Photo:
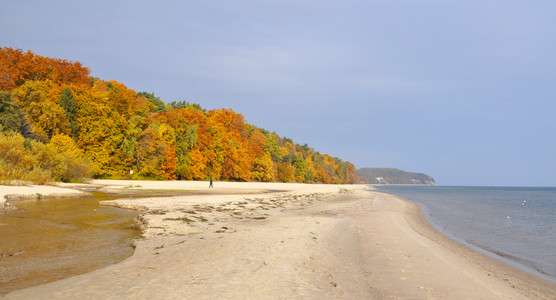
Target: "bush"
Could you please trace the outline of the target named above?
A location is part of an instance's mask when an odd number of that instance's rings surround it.
[[[82,151],[77,147],[72,139],[65,135],[60,135],[54,136],[49,144],[45,144],[37,141],[23,138],[20,133],[9,132],[5,133],[0,133],[0,183],[7,184],[15,180],[31,182],[37,184],[44,184],[54,181],[79,181],[90,177],[90,164],[83,156]]]
[[[88,159],[84,155],[83,151],[78,147],[72,138],[63,134],[53,136],[49,145],[56,151],[62,155],[63,163],[66,167],[65,171],[61,173],[61,176],[59,180],[65,181],[82,180],[91,177],[91,165]]]

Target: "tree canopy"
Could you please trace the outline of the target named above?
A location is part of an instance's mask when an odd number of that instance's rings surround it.
[[[246,123],[242,115],[228,108],[205,110],[200,105],[183,101],[166,103],[152,93],[144,92],[138,93],[115,81],[106,81],[89,76],[89,69],[76,62],[40,56],[28,51],[2,47],[0,51],[0,124],[2,131],[16,133],[3,135],[5,139],[25,137],[35,142],[47,145],[61,153],[70,153],[77,161],[79,156],[89,161],[91,173],[97,178],[124,178],[131,170],[141,178],[164,179],[205,180],[209,178],[239,181],[270,181],[320,183],[354,183],[358,177],[355,168],[351,163],[317,152],[308,146],[295,144],[292,140]],[[64,144],[76,146],[70,150],[59,150]],[[28,160],[32,165],[38,162]]]

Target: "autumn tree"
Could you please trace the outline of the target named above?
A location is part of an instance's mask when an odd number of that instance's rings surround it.
[[[79,109],[76,120],[79,130],[79,136],[77,142],[80,148],[84,149],[86,156],[90,159],[93,164],[94,168],[93,172],[96,177],[112,177],[122,173],[122,159],[125,155],[125,148],[121,148],[124,141],[124,130],[126,127],[126,120],[116,112],[105,100],[106,93],[101,89],[95,88],[99,83],[95,83],[95,87],[89,90],[86,89],[80,90],[76,93],[76,101]]]
[[[152,111],[160,113],[161,112],[166,112],[167,110],[166,104],[158,97],[155,96],[154,93],[150,93],[146,92],[142,92],[138,93],[138,95],[143,97],[153,105]]]
[[[183,100],[184,101],[173,101],[169,103],[169,106],[174,109],[190,109],[204,111],[202,112],[206,113],[206,110],[203,109],[200,104],[195,103],[191,103],[187,101]]]
[[[253,162],[252,177],[254,180],[261,181],[271,181],[274,177],[274,166],[269,153],[267,153],[260,157],[255,158]]]
[[[271,156],[272,161],[276,163],[282,161],[283,158],[287,150],[281,148],[279,144],[280,138],[275,132],[271,132],[273,133],[267,133],[265,136],[265,148],[266,150]]]
[[[77,180],[83,180],[92,176],[89,160],[84,155],[83,151],[80,149],[72,138],[64,134],[60,134],[52,137],[52,138],[48,146],[57,153],[61,154],[62,162],[65,167],[64,172],[60,172],[60,177],[55,179],[67,182]]]
[[[33,182],[37,184],[44,184],[53,181],[74,181],[88,178],[90,174],[88,161],[83,157],[81,149],[77,148],[73,140],[69,136],[59,135],[54,136],[51,142],[47,144],[31,139],[25,139],[21,134],[14,132],[0,133],[0,182],[9,182],[11,180],[20,180]]]
[[[42,81],[28,81],[12,91],[12,96],[16,101],[18,105],[26,114],[26,120],[30,125],[33,136],[39,140],[45,142],[49,140],[53,135],[62,133],[66,134],[70,134],[70,125],[67,119],[65,111],[58,103],[58,98],[60,94],[59,87],[55,86],[49,79]]]
[[[355,168],[351,163],[319,153],[307,145],[296,144],[290,139],[246,123],[244,116],[229,109],[204,110],[200,105],[184,101],[165,103],[152,93],[143,92],[139,93],[116,81],[106,81],[88,76],[90,71],[79,63],[36,55],[31,52],[2,47],[0,51],[0,104],[0,125],[2,131],[15,131],[33,139],[25,140],[32,154],[13,157],[27,157],[27,162],[34,161],[36,167],[18,169],[30,173],[35,172],[35,178],[66,180],[77,176],[84,161],[89,161],[91,175],[101,178],[123,178],[133,168],[142,178],[202,180],[213,178],[243,181],[251,180],[264,181],[337,183],[350,183],[356,180]],[[15,133],[7,138],[16,141],[13,149],[22,140]],[[14,166],[3,165],[0,173]],[[77,170],[75,174],[69,174],[71,170]]]
[[[212,148],[215,160],[210,162],[213,171],[218,171],[219,177],[223,179],[234,180],[249,180],[251,176],[251,161],[246,146],[246,142],[248,131],[248,127],[244,120],[242,115],[236,113],[230,109],[216,109],[208,112],[208,117],[209,125],[213,133]]]
[[[24,112],[18,107],[16,102],[11,98],[11,93],[4,91],[0,91],[0,131],[12,131],[20,133],[24,136],[30,136],[30,131],[29,126],[26,121],[24,116]]]
[[[90,84],[89,69],[83,66],[78,62],[74,62],[61,59],[52,58],[36,55],[30,51],[25,52],[20,49],[15,49],[8,47],[0,47],[0,89],[10,91],[28,81],[35,81],[50,80],[60,85],[65,84]]]
[[[137,155],[137,163],[138,175],[142,175],[148,177],[162,179],[174,179],[175,177],[176,166],[175,149],[173,145],[174,135],[171,128],[165,124],[159,124],[153,123],[141,134],[138,140]]]
[[[158,120],[168,123],[173,129],[175,133],[176,169],[176,175],[181,179],[203,179],[208,176],[206,168],[207,166],[207,154],[212,137],[208,134],[206,122],[207,118],[203,111],[198,110],[191,106],[184,108],[171,109],[165,113],[158,115]]]
[[[263,151],[266,150],[266,138],[264,134],[259,129],[252,127],[250,130],[249,137],[247,141],[248,146],[250,155],[251,155],[252,159],[259,158],[263,156]],[[265,151],[265,153],[269,153],[267,152]]]
[[[62,90],[58,103],[64,110],[68,121],[70,126],[70,132],[72,137],[76,139],[78,132],[78,126],[76,121],[77,113],[77,106],[75,102],[75,98],[70,88],[68,86]]]
[[[277,176],[276,174],[277,180],[278,180],[282,182],[293,182],[295,178],[295,168],[290,163],[286,162],[283,162],[278,164],[277,169]]]

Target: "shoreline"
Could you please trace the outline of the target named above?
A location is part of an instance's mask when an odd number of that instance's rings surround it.
[[[157,197],[112,200],[102,204],[142,210],[143,238],[136,241],[136,252],[125,261],[85,274],[71,277],[55,282],[6,294],[5,299],[38,299],[47,296],[57,299],[81,297],[85,299],[135,297],[215,299],[276,298],[285,297],[365,299],[400,298],[474,298],[553,299],[556,295],[556,285],[494,258],[477,252],[436,230],[417,204],[391,195],[369,191],[366,185],[317,185],[215,182],[216,188],[208,190],[208,182],[180,182],[105,181],[101,183],[120,190],[129,185],[142,185],[136,189],[185,189],[193,194],[161,198]]]
[[[513,264],[502,260],[493,256],[490,252],[484,253],[475,249],[467,244],[454,239],[449,235],[437,229],[433,223],[428,219],[422,207],[414,202],[388,194],[386,194],[406,203],[410,208],[412,217],[407,218],[408,223],[412,229],[423,237],[439,245],[439,246],[461,258],[471,265],[471,269],[476,268],[479,273],[472,276],[479,278],[484,277],[481,280],[485,281],[493,278],[506,285],[513,290],[518,291],[525,295],[527,299],[556,299],[556,284],[544,278],[540,277]]]
[[[428,218],[426,213],[424,213],[427,220],[435,230],[458,243],[467,247],[474,251],[506,264],[513,266],[522,271],[549,282],[556,285],[556,278],[551,277],[547,274],[542,272],[542,270],[537,268],[530,262],[500,251],[493,249],[458,238],[448,231],[440,229],[438,225]]]
[[[49,198],[64,198],[81,197],[92,196],[89,193],[65,187],[40,185],[18,186],[12,186],[0,185],[0,212],[12,210],[15,207],[9,202],[29,200],[39,200]]]
[[[475,251],[518,268],[550,282],[556,285],[556,276],[545,271],[551,264],[541,261],[540,263],[530,256],[519,256],[519,254],[510,254],[515,252],[515,248],[505,248],[496,246],[495,248],[484,245],[489,245],[490,240],[482,240],[482,245],[479,237],[475,238],[467,235],[466,239],[462,233],[457,231],[458,226],[461,230],[461,225],[456,226],[452,226],[447,219],[445,214],[439,213],[438,208],[432,199],[423,195],[412,198],[412,195],[405,193],[406,196],[414,200],[408,200],[421,206],[424,213],[428,221],[437,231],[455,241]],[[524,187],[482,187],[462,187],[468,189],[481,189],[485,188],[494,189],[524,189]],[[403,190],[395,190],[384,189],[376,191],[387,193],[391,193],[400,197],[404,197]],[[460,215],[461,219],[471,218],[472,215]],[[537,249],[550,249],[550,247],[537,246]],[[525,189],[538,189],[535,187],[525,187]],[[451,188],[453,187],[442,186],[441,188]],[[534,246],[535,242],[527,244]],[[504,221],[506,216],[504,213]],[[536,252],[537,256],[540,253]]]

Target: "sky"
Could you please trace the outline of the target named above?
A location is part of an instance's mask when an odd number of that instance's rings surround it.
[[[77,61],[90,68],[92,75],[105,80],[116,80],[137,91],[151,92],[166,102],[187,100],[208,109],[229,108],[244,115],[247,122],[351,163],[358,167],[389,167],[429,174],[441,185],[520,186],[556,186],[556,2],[550,0],[528,1],[367,0],[357,1],[300,0],[124,1],[16,1],[0,0],[0,45],[33,51],[37,54]]]

